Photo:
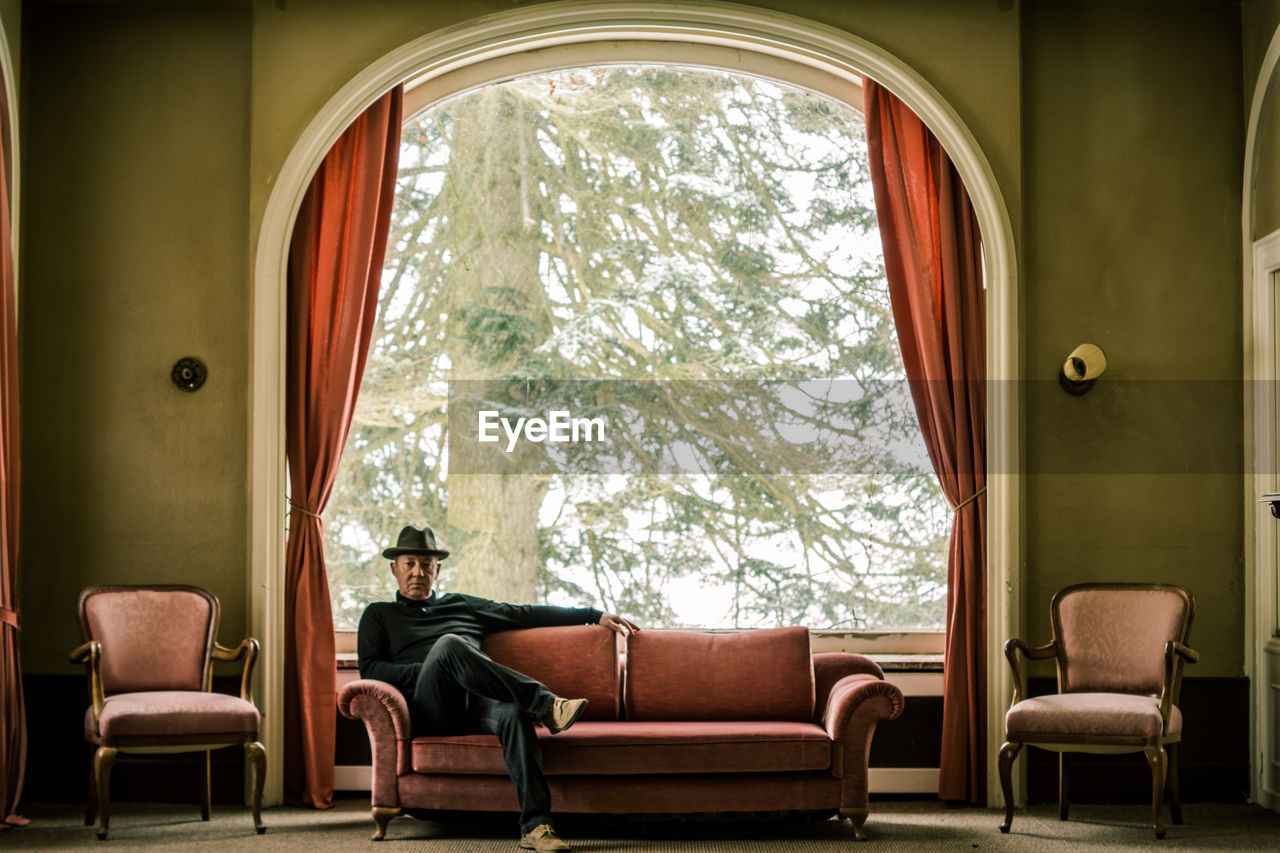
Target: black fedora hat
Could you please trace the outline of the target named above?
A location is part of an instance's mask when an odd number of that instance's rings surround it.
[[[429,526],[419,529],[407,524],[401,531],[395,546],[385,549],[382,553],[383,558],[394,559],[403,554],[417,554],[427,556],[434,556],[440,559],[446,558],[451,553],[438,547],[433,530]]]

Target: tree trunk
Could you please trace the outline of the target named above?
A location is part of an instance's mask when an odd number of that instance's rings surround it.
[[[521,119],[519,103],[499,86],[486,91],[484,109],[466,111],[467,122],[456,126],[455,155],[476,158],[475,168],[456,169],[455,174],[479,176],[474,186],[456,188],[455,214],[460,220],[459,252],[446,285],[450,290],[447,350],[455,378],[480,381],[507,373],[551,332],[545,288],[538,273],[539,247],[535,224],[526,218],[527,203],[521,172],[521,138],[529,129]],[[458,540],[448,589],[519,604],[534,601],[541,556],[537,520],[550,478],[526,472],[535,470],[542,446],[525,442],[509,456],[494,446],[475,444],[475,420],[451,417],[449,427],[470,432],[450,439],[447,522]],[[499,305],[533,323],[536,329],[527,343],[517,334],[518,347],[497,339],[473,340],[474,330],[466,328],[466,318]],[[451,391],[451,407],[463,402]]]

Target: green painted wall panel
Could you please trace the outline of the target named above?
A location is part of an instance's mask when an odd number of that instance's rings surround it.
[[[246,623],[247,254],[249,8],[225,4],[172,7],[90,4],[74,9],[60,4],[27,8],[28,96],[22,291],[22,439],[21,582],[24,662],[28,672],[66,672],[66,652],[80,641],[74,610],[78,590],[91,583],[194,583],[212,590],[223,601],[223,638],[238,642]],[[176,389],[168,375],[177,358],[199,356],[210,368],[206,386],[194,394]]]
[[[1027,477],[1027,610],[1030,640],[1048,639],[1048,599],[1060,587],[1087,580],[1177,581],[1191,587],[1199,607],[1193,639],[1207,650],[1196,676],[1237,675],[1243,668],[1243,530],[1239,507],[1242,463],[1239,382],[1241,367],[1239,220],[1243,138],[1238,11],[1224,4],[1037,3],[1025,12],[1024,90],[1026,377],[1035,383],[1026,408]],[[1085,340],[1105,349],[1109,367],[1093,393],[1073,399],[1052,386],[1065,356]]]

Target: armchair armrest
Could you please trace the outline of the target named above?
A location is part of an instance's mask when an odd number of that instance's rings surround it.
[[[369,737],[372,756],[372,805],[380,807],[400,807],[397,775],[411,771],[411,723],[407,704],[401,692],[391,684],[371,679],[358,679],[342,687],[338,697],[338,710],[347,718],[363,720]]]
[[[226,661],[234,661],[244,657],[245,661],[242,674],[240,690],[240,698],[252,704],[252,673],[259,651],[259,642],[253,638],[246,638],[234,649],[223,646],[215,641],[212,650],[212,657],[217,660]]]
[[[1059,651],[1056,640],[1042,646],[1030,648],[1020,638],[1011,638],[1004,644],[1004,652],[1012,671],[1014,691],[1011,701],[1011,706],[1018,703],[1024,698],[1025,684],[1017,656],[1020,651],[1028,660],[1041,660],[1058,657]]]
[[[70,663],[84,663],[87,677],[88,676],[93,708],[93,718],[95,730],[103,708],[104,700],[100,667],[101,647],[99,641],[88,641],[71,652],[69,657]]]
[[[1162,686],[1160,697],[1160,710],[1163,722],[1163,730],[1167,733],[1172,704],[1177,701],[1177,694],[1180,688],[1180,670],[1183,663],[1196,663],[1200,656],[1198,652],[1178,641],[1168,641],[1165,646],[1165,661]]]
[[[1182,658],[1185,662],[1194,664],[1199,661],[1200,654],[1195,650],[1177,641],[1170,641],[1166,646],[1166,656],[1175,655]]]

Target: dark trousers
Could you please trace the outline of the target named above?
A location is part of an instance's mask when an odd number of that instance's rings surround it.
[[[542,769],[541,755],[533,723],[545,716],[555,697],[544,685],[520,673],[499,664],[459,636],[450,634],[438,639],[422,664],[409,704],[414,734],[442,735],[493,734],[499,738],[508,771],[515,785],[521,810],[520,829],[523,834],[542,823],[550,823],[550,794]]]

